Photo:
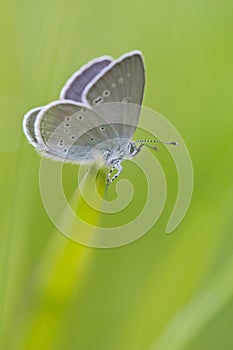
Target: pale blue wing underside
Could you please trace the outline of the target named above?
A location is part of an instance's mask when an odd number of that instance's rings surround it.
[[[62,90],[60,95],[60,99],[64,99],[71,100],[78,102],[82,102],[82,95],[85,88],[95,77],[114,60],[108,56],[104,56],[91,61],[80,69],[80,70],[73,74],[71,78],[67,82]]]

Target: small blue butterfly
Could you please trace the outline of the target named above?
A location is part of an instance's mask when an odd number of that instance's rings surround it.
[[[111,57],[105,56],[92,60],[78,71],[67,81],[60,94],[60,99],[45,106],[32,109],[25,115],[23,123],[23,130],[29,142],[44,156],[56,160],[80,164],[85,163],[94,163],[98,154],[102,156],[104,163],[109,169],[107,180],[108,184],[114,181],[122,171],[121,162],[126,159],[130,159],[138,154],[146,142],[162,142],[158,140],[143,140],[131,141],[138,124],[145,85],[145,71],[142,53],[138,51],[132,51],[115,60]],[[176,145],[175,141],[167,143]],[[115,173],[112,177],[113,170]]]

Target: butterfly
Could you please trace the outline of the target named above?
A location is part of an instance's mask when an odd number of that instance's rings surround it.
[[[25,114],[23,122],[23,130],[28,140],[41,155],[59,161],[81,164],[86,163],[94,163],[100,154],[104,163],[109,169],[107,177],[107,184],[111,183],[119,176],[123,169],[121,164],[123,160],[131,159],[138,154],[146,142],[162,142],[158,140],[142,140],[132,141],[133,135],[138,125],[145,86],[145,70],[143,57],[141,51],[132,51],[115,60],[109,56],[102,56],[91,61],[74,73],[61,90],[60,99],[45,106],[34,108]],[[177,143],[167,142],[171,144]]]

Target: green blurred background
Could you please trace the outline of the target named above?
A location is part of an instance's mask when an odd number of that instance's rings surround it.
[[[233,3],[229,0],[218,1],[184,0],[173,1],[151,0],[140,1],[70,0],[13,1],[2,2],[0,18],[1,37],[0,94],[1,205],[0,216],[0,348],[4,350],[48,349],[57,350],[69,349],[124,350],[227,350],[233,348],[232,324],[233,320],[233,189],[232,96],[233,74],[232,65]],[[157,155],[163,164],[168,181],[168,199],[164,211],[156,225],[140,239],[129,245],[113,249],[97,249],[85,247],[72,242],[56,231],[46,213],[41,200],[38,181],[40,159],[24,137],[21,126],[24,113],[31,108],[42,105],[58,98],[61,87],[73,72],[92,58],[107,54],[117,57],[133,49],[141,49],[145,57],[147,78],[144,105],[158,111],[170,120],[185,140],[193,162],[195,178],[193,198],[188,212],[180,226],[170,235],[165,235],[165,227],[173,206],[177,189],[175,170],[163,149]],[[63,178],[68,197],[73,192],[77,175],[77,169],[66,164]],[[131,213],[143,204],[137,194],[131,207]],[[126,164],[123,177],[132,176],[132,165]],[[140,173],[134,182],[136,194],[142,183]]]

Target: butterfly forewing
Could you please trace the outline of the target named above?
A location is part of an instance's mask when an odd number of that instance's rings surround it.
[[[115,61],[101,73],[87,86],[85,93],[87,102],[92,106],[99,103],[120,102],[128,102],[141,105],[143,96],[145,80],[144,67],[142,57],[139,52],[128,54],[119,59]]]
[[[140,52],[136,51],[125,55],[115,61],[101,72],[85,89],[83,99],[100,113],[101,113],[110,124],[118,122],[118,124],[115,129],[119,136],[131,139],[138,123],[140,112],[140,107],[142,102],[145,82],[145,76],[143,60]]]
[[[90,62],[78,71],[69,79],[64,87],[61,92],[60,97],[61,99],[65,99],[72,100],[78,102],[82,102],[82,95],[85,88],[95,77],[97,75],[112,62],[112,58],[108,56],[104,56]]]

